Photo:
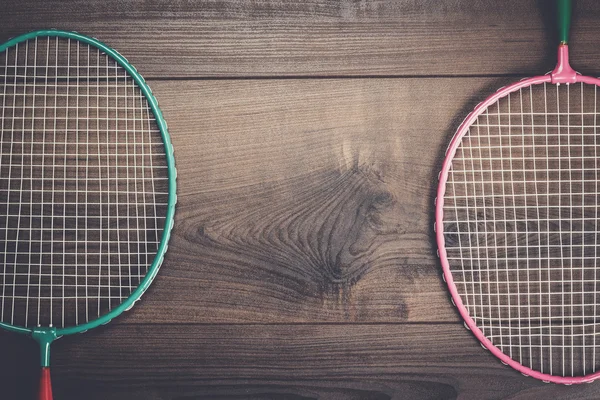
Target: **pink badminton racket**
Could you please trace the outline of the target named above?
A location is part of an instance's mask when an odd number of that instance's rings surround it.
[[[436,235],[442,267],[452,298],[467,326],[488,350],[505,363],[524,374],[546,381],[567,384],[589,382],[600,377],[600,326],[598,301],[600,297],[599,199],[600,139],[598,135],[598,91],[599,79],[580,75],[569,66],[567,45],[571,11],[570,0],[558,0],[560,42],[557,67],[549,74],[526,79],[500,89],[477,106],[462,123],[449,146],[440,176],[436,205]]]

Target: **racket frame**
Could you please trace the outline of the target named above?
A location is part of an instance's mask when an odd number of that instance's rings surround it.
[[[494,93],[476,106],[472,112],[466,117],[457,130],[446,151],[442,169],[439,176],[439,182],[435,204],[436,209],[434,226],[438,248],[438,255],[440,259],[443,271],[443,277],[450,291],[453,301],[457,308],[467,327],[483,345],[487,349],[504,363],[525,375],[544,381],[565,384],[584,383],[593,381],[600,378],[600,371],[583,376],[573,377],[565,377],[547,374],[532,369],[512,359],[492,343],[482,332],[471,317],[459,294],[452,275],[445,246],[444,229],[444,197],[451,164],[464,136],[468,133],[470,127],[492,104],[514,92],[527,87],[545,83],[560,84],[583,83],[600,86],[600,79],[579,74],[572,69],[569,64],[567,43],[558,46],[558,63],[552,72],[545,75],[528,78],[499,89]]]
[[[99,40],[74,32],[50,29],[30,32],[13,38],[0,45],[0,53],[20,43],[39,37],[55,37],[71,39],[87,44],[98,49],[114,60],[120,66],[126,70],[133,79],[145,97],[154,116],[164,145],[167,164],[168,182],[168,191],[167,210],[165,224],[156,255],[145,276],[131,295],[115,308],[94,320],[79,325],[60,328],[52,327],[40,327],[30,328],[11,325],[0,321],[0,327],[8,331],[29,335],[40,344],[41,367],[49,367],[49,350],[50,344],[59,337],[83,332],[108,323],[123,312],[131,308],[137,300],[139,300],[155,278],[162,263],[168,247],[168,243],[174,222],[174,217],[176,200],[176,172],[173,147],[169,136],[167,124],[158,106],[158,102],[144,79],[125,57]]]

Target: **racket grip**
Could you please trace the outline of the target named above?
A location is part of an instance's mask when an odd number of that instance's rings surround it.
[[[39,400],[53,400],[51,384],[50,369],[49,367],[42,367],[41,369],[39,389]]]

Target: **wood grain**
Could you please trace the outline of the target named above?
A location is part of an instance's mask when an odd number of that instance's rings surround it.
[[[595,399],[600,395],[600,388],[596,385],[578,385],[570,387],[551,385],[523,376],[498,362],[490,353],[483,350],[469,332],[457,324],[436,324],[270,325],[191,325],[178,326],[157,324],[136,326],[113,324],[85,334],[59,340],[55,343],[53,355],[53,380],[56,398],[80,398],[84,392],[87,399],[150,399],[154,400],[213,399],[455,399],[525,399],[538,398],[569,399],[574,398]],[[4,333],[0,342],[24,348],[34,344],[21,337]],[[17,392],[22,389],[0,374],[2,387]],[[25,350],[26,358],[33,363],[36,358]],[[7,355],[16,359],[20,356],[12,351]],[[22,362],[16,362],[16,368],[22,368]]]
[[[122,53],[147,77],[341,76],[431,75],[540,74],[550,70],[555,65],[555,19],[546,1],[495,1],[491,0],[461,1],[450,0],[404,1],[386,0],[369,2],[348,0],[283,1],[217,0],[192,2],[183,0],[87,1],[35,1],[3,0],[0,15],[0,41],[34,29],[57,28],[76,31],[99,38]],[[592,0],[576,1],[572,37],[572,64],[582,72],[593,73],[600,70],[600,55],[596,30],[600,5]]]
[[[503,79],[368,79],[210,81],[156,82],[152,85],[169,124],[177,161],[179,190],[176,222],[166,261],[139,310],[127,321],[148,322],[346,322],[458,321],[441,278],[433,240],[433,203],[441,156],[461,117],[484,93],[505,83]],[[437,101],[427,100],[435,92]]]

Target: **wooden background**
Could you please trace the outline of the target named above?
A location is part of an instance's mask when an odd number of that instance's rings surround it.
[[[52,370],[56,399],[177,400],[222,399],[600,399],[600,383],[570,387],[544,384],[503,366],[464,329],[441,279],[432,230],[436,179],[447,144],[465,114],[491,91],[524,76],[543,73],[553,69],[555,56],[554,16],[549,1],[445,0],[309,1],[75,0],[0,0],[0,41],[27,31],[44,28],[74,30],[100,39],[124,54],[150,82],[170,126],[179,175],[176,223],[167,259],[154,284],[134,309],[103,328],[57,341],[53,347]],[[0,336],[0,398],[35,398],[38,349],[29,338],[3,332]],[[600,2],[577,0],[572,33],[572,65],[585,74],[600,72]]]

